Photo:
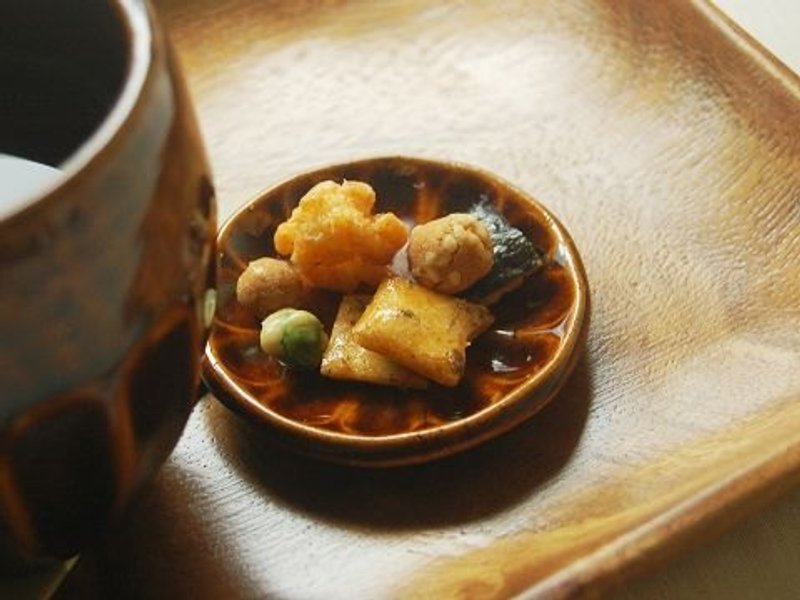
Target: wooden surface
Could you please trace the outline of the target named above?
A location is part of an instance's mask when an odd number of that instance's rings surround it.
[[[493,170],[531,192],[563,218],[583,254],[594,299],[587,355],[563,393],[536,418],[498,441],[437,464],[382,473],[316,464],[273,449],[211,398],[197,409],[176,452],[128,522],[64,589],[102,595],[317,598],[372,597],[503,597],[526,590],[531,597],[593,593],[656,564],[792,488],[800,471],[800,214],[800,85],[795,75],[764,58],[702,2],[577,1],[573,2],[402,2],[161,0],[158,5],[184,63],[216,175],[222,217],[267,185],[303,169],[361,156],[401,153],[460,160]],[[640,580],[630,594],[659,593]]]

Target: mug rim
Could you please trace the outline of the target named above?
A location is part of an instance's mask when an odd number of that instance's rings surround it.
[[[72,184],[86,170],[99,162],[107,149],[114,145],[139,104],[152,64],[154,53],[154,31],[146,0],[107,0],[106,5],[111,9],[122,28],[122,40],[127,59],[122,85],[117,97],[97,127],[63,163],[57,167],[62,172],[57,179],[20,198],[5,209],[0,206],[0,225],[4,226],[34,209],[54,202],[60,190]]]

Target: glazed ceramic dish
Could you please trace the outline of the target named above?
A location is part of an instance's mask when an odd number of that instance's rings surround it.
[[[421,465],[391,469],[350,469],[275,449],[263,433],[211,399],[200,404],[150,501],[102,557],[99,571],[127,586],[117,592],[215,597],[370,598],[559,597],[597,594],[718,532],[795,485],[800,477],[800,221],[800,82],[702,0],[576,0],[568,2],[503,1],[291,2],[161,0],[160,5],[182,56],[212,157],[223,215],[228,216],[271,184],[319,165],[399,153],[457,160],[489,170],[532,194],[562,219],[579,248],[591,288],[591,323],[583,356],[555,400],[515,429],[469,451]]]
[[[352,464],[383,466],[414,463],[449,455],[502,433],[539,410],[559,390],[576,363],[585,330],[588,290],[580,258],[567,232],[552,214],[529,196],[489,174],[457,164],[398,157],[347,163],[303,174],[269,190],[237,211],[221,230],[218,240],[219,252],[217,314],[206,353],[205,379],[217,396],[234,409],[264,426],[277,440],[311,455]],[[259,350],[260,322],[235,300],[235,283],[249,261],[265,256],[276,257],[272,241],[276,227],[288,217],[306,191],[323,180],[368,182],[377,192],[376,212],[393,212],[411,226],[454,212],[466,212],[479,203],[490,203],[547,254],[546,266],[491,309],[496,322],[468,348],[466,376],[455,389],[436,385],[419,391],[331,380],[315,372],[291,372]],[[330,332],[340,295],[320,294],[312,308]]]

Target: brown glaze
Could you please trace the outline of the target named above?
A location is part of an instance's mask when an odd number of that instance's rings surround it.
[[[543,406],[569,374],[577,339],[581,337],[586,303],[586,284],[579,259],[566,233],[545,210],[522,193],[490,175],[454,164],[407,158],[385,158],[350,163],[304,174],[273,188],[241,209],[224,227],[219,237],[218,309],[207,352],[206,376],[209,384],[228,405],[286,433],[281,438],[311,454],[363,464],[390,464],[421,461],[455,452],[507,429]],[[259,350],[259,321],[235,300],[235,284],[247,263],[265,255],[275,256],[272,240],[275,230],[309,188],[324,179],[367,181],[377,190],[376,212],[394,212],[411,226],[454,212],[466,212],[478,202],[491,202],[549,256],[547,266],[491,309],[495,317],[493,329],[481,335],[467,352],[466,374],[457,387],[450,388],[434,385],[425,390],[409,390],[328,379],[315,372],[293,372]],[[418,443],[420,432],[436,435],[436,429],[448,425],[460,427],[469,422],[476,442],[465,439],[455,443],[453,434],[443,435],[434,445]],[[330,330],[340,297],[331,293],[319,293],[310,307]],[[401,449],[388,456],[370,446],[369,439],[381,444],[389,439]],[[313,435],[319,450],[304,442],[310,430],[333,432],[336,436]],[[529,405],[529,409],[511,408],[515,402]]]
[[[205,325],[201,322],[204,296],[213,281],[212,250],[216,225],[214,194],[192,111],[166,41],[143,3],[129,1],[72,5],[49,1],[37,11],[14,0],[0,27],[15,27],[17,45],[0,54],[0,68],[4,74],[19,74],[18,64],[30,60],[26,75],[3,80],[16,93],[0,115],[0,151],[16,152],[35,160],[53,160],[65,172],[57,188],[8,208],[0,225],[0,364],[3,392],[0,408],[0,569],[15,568],[44,556],[69,557],[91,542],[124,510],[144,482],[149,480],[176,444],[195,400]],[[34,86],[48,75],[37,71],[41,64],[73,74],[69,87],[53,79],[45,105],[28,109],[27,101],[42,90]],[[39,108],[57,118],[44,128],[36,121]],[[5,124],[34,121],[34,127]]]

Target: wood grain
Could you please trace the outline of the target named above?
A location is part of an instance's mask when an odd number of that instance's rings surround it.
[[[793,486],[800,477],[800,88],[797,77],[753,47],[703,2],[578,1],[566,3],[513,0],[502,2],[345,1],[163,0],[157,3],[183,60],[215,172],[223,217],[267,185],[306,168],[370,155],[411,154],[464,161],[496,172],[537,196],[565,221],[583,255],[594,297],[587,355],[561,395],[535,419],[489,445],[431,465],[379,473],[323,465],[277,451],[212,399],[203,402],[156,485],[100,554],[91,584],[101,594],[309,598],[390,597],[504,597],[527,590],[530,597],[590,596],[716,532]]]

